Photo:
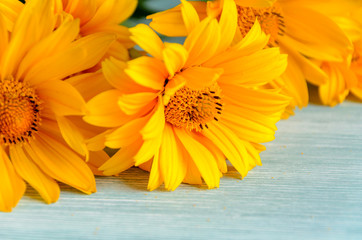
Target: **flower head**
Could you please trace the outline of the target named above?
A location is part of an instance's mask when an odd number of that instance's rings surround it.
[[[259,153],[265,148],[258,144],[274,139],[275,126],[290,99],[273,90],[256,89],[256,87],[267,83],[281,74],[286,69],[286,56],[281,54],[278,48],[263,49],[268,41],[268,37],[262,33],[258,21],[240,43],[232,44],[237,26],[235,21],[237,14],[236,6],[232,0],[225,0],[219,23],[215,18],[208,17],[200,21],[195,9],[189,2],[182,1],[182,13],[185,17],[188,35],[183,45],[174,43],[164,43],[148,26],[141,24],[131,29],[131,39],[153,57],[143,56],[125,63],[112,59],[106,60],[103,64],[104,75],[114,89],[99,94],[87,103],[88,114],[84,118],[87,122],[99,126],[110,127],[109,131],[95,140],[104,140],[106,146],[121,149],[99,169],[107,175],[116,174],[134,165],[139,166],[151,172],[148,187],[151,191],[164,182],[166,190],[174,190],[182,182],[201,185],[203,179],[209,188],[218,187],[220,176],[227,171],[226,157],[243,176],[256,165],[261,165]]]
[[[320,67],[328,76],[326,83],[319,86],[319,95],[322,103],[326,105],[333,106],[343,102],[350,92],[362,100],[362,58],[361,60],[362,52],[362,17],[361,19],[362,8],[360,2],[352,10],[340,12],[340,11],[329,14],[332,20],[338,24],[348,37],[353,44],[354,48],[353,52],[350,55],[346,56],[343,62],[327,61],[319,62]]]
[[[54,202],[59,198],[59,187],[55,180],[63,182],[89,194],[96,190],[94,176],[85,162],[68,144],[72,139],[76,139],[81,133],[70,131],[66,127],[67,117],[84,115],[85,109],[85,103],[79,92],[70,84],[61,80],[91,67],[97,63],[104,54],[115,37],[106,33],[98,33],[76,40],[79,33],[79,20],[68,20],[59,25],[55,31],[56,17],[53,11],[54,1],[33,0],[25,5],[17,16],[11,33],[8,32],[8,24],[0,14],[0,146],[0,211],[10,211],[14,207],[22,196],[26,187],[24,180],[34,187],[48,204]]]
[[[334,4],[321,3],[322,1],[266,0],[255,1],[243,0],[233,0],[237,5],[238,14],[236,20],[238,26],[234,41],[238,41],[246,35],[256,21],[259,21],[263,32],[270,35],[268,47],[279,46],[282,53],[288,53],[288,66],[284,74],[279,78],[267,85],[266,87],[277,88],[282,88],[284,93],[292,97],[291,105],[287,109],[287,114],[292,114],[295,106],[302,107],[308,105],[308,92],[306,79],[313,84],[320,85],[325,83],[328,77],[319,67],[309,60],[310,58],[318,60],[342,62],[344,58],[351,52],[352,47],[350,42],[338,26],[325,15],[313,9],[311,6],[320,3],[323,8],[329,9],[343,6],[344,2],[338,2]],[[184,16],[180,11],[181,7],[177,6],[175,8],[149,16],[152,20],[150,25],[157,31],[163,34],[171,36],[185,35],[187,32]],[[200,1],[192,2],[197,10],[198,14],[201,19],[207,16],[212,16],[218,18],[223,7],[223,0],[203,2]],[[178,27],[170,28],[169,26],[170,22]]]

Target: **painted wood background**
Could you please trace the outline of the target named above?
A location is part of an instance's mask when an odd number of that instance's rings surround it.
[[[349,101],[334,108],[330,108],[312,104],[287,121],[279,122],[275,141],[267,144],[267,151],[262,153],[263,165],[252,170],[244,180],[240,180],[235,170],[231,166],[229,173],[222,178],[219,189],[207,190],[203,186],[199,187],[183,184],[175,192],[168,192],[161,189],[151,192],[146,191],[148,173],[135,168],[125,172],[118,177],[104,178],[97,178],[98,193],[89,196],[82,194],[64,185],[58,202],[51,205],[45,205],[33,189],[29,189],[26,194],[12,213],[0,213],[0,239],[16,239],[20,238],[35,239],[63,239],[67,238],[86,239],[129,239],[133,238],[154,239],[362,239],[362,104]]]

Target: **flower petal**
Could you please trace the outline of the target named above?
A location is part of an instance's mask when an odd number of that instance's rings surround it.
[[[164,64],[160,61],[156,59],[149,57],[143,56],[132,60],[127,63],[127,67],[124,72],[137,83],[143,86],[156,90],[160,90],[162,89],[166,79],[168,78],[168,74]]]
[[[179,128],[174,128],[174,131],[180,141],[183,145],[186,150],[190,155],[192,160],[196,165],[201,174],[202,177],[209,188],[219,187],[220,176],[220,172],[216,163],[214,157],[207,148],[190,136],[188,132],[183,129]]]
[[[173,127],[166,123],[162,136],[162,143],[160,149],[159,164],[159,168],[165,184],[165,188],[172,191],[176,189],[180,185],[186,174],[186,163],[183,158],[182,150],[179,149],[183,147],[179,141],[175,136],[173,129]]]
[[[11,212],[12,208],[16,206],[18,202],[24,194],[26,187],[25,182],[21,178],[16,172],[7,154],[1,146],[0,148],[0,183],[1,181],[0,188],[0,211]]]
[[[130,29],[130,31],[132,34],[131,39],[144,50],[154,57],[161,60],[162,58],[162,51],[164,47],[164,45],[162,41],[158,36],[151,28],[144,24],[138,24],[138,25]]]
[[[72,115],[83,115],[85,112],[85,102],[80,94],[73,86],[66,82],[59,80],[52,81],[48,81],[41,84],[37,86],[37,90],[39,98],[57,115],[61,116]]]
[[[56,202],[58,199],[60,194],[60,190],[58,184],[38,167],[33,161],[31,157],[27,155],[21,147],[16,145],[10,147],[10,155],[15,168],[21,177],[25,180],[33,187],[37,190],[44,200],[48,204]]]
[[[29,145],[25,145],[24,148],[27,153],[43,171],[47,173],[51,177],[57,180],[65,183],[84,192],[84,193],[89,194],[96,192],[95,181],[94,177],[90,169],[82,159],[67,146],[44,133],[39,132],[37,136],[37,141],[32,141]]]

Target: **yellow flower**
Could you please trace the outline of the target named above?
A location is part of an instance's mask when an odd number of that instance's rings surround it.
[[[331,18],[339,25],[353,43],[354,47],[353,53],[345,58],[343,62],[337,62],[327,61],[320,63],[321,68],[328,76],[328,81],[319,87],[319,95],[322,103],[326,105],[333,106],[342,102],[343,102],[350,92],[362,100],[362,21],[362,8],[360,3],[351,11],[340,12],[331,14]]]
[[[320,85],[325,83],[327,79],[326,74],[316,65],[309,61],[309,58],[320,60],[342,62],[344,57],[348,55],[352,47],[349,41],[337,25],[326,16],[308,7],[317,1],[295,0],[260,0],[256,1],[246,0],[234,0],[237,5],[238,13],[237,23],[239,27],[236,35],[236,41],[245,36],[257,19],[260,23],[262,30],[271,36],[267,46],[279,46],[282,53],[288,53],[288,66],[284,74],[270,85],[277,88],[282,87],[285,94],[290,96],[294,99],[287,111],[291,114],[294,106],[303,107],[308,104],[308,92],[306,79],[313,84]],[[175,8],[149,16],[152,20],[150,26],[160,33],[171,36],[185,35],[187,31],[185,27],[184,17],[181,13],[179,5]],[[207,16],[219,17],[223,0],[218,1],[204,2],[197,1],[192,3],[197,10],[201,19]],[[344,1],[340,4],[335,5],[323,4],[324,8],[334,8],[343,6]]]
[[[21,11],[15,21],[13,30],[9,37],[7,24],[2,15],[0,16],[0,140],[0,211],[10,211],[15,206],[22,196],[26,187],[24,180],[34,187],[48,204],[54,202],[59,198],[59,186],[55,180],[68,184],[88,194],[96,191],[94,176],[85,162],[67,143],[79,137],[79,132],[68,132],[63,120],[68,117],[84,115],[85,109],[85,102],[77,90],[62,79],[91,67],[96,64],[106,51],[114,39],[113,35],[102,33],[93,34],[75,41],[79,33],[79,20],[74,20],[65,21],[53,32],[56,20],[53,10],[54,1],[32,0]]]
[[[188,36],[183,45],[174,43],[164,43],[148,26],[141,24],[131,29],[132,39],[153,57],[143,56],[125,63],[114,59],[106,60],[103,64],[104,75],[114,89],[99,94],[87,103],[88,114],[83,118],[88,122],[97,126],[110,127],[109,131],[93,140],[102,148],[102,140],[109,148],[122,148],[100,168],[107,175],[112,175],[125,170],[134,165],[150,171],[148,189],[153,190],[164,182],[166,190],[174,190],[182,182],[193,184],[201,184],[203,179],[209,188],[219,187],[219,178],[227,171],[226,157],[243,177],[256,165],[261,165],[259,154],[265,148],[258,143],[274,140],[275,125],[289,102],[288,98],[274,90],[255,89],[279,76],[286,69],[286,56],[281,54],[278,48],[264,49],[269,37],[262,33],[258,21],[241,42],[232,45],[237,26],[236,22],[237,12],[235,3],[231,0],[225,0],[219,23],[215,18],[206,18],[200,22],[196,12],[190,3],[182,0],[182,13],[185,17]]]
[[[128,49],[134,46],[134,44],[129,38],[130,34],[128,28],[119,24],[125,21],[133,13],[137,5],[137,0],[108,0],[104,1],[96,0],[84,0],[80,1],[60,0],[55,0],[55,11],[58,15],[58,21],[61,22],[65,20],[69,17],[80,20],[80,29],[79,33],[80,37],[99,32],[105,32],[117,34],[117,41],[114,41],[111,46],[105,57],[112,56],[125,61],[129,59]],[[26,0],[27,4],[33,0]]]

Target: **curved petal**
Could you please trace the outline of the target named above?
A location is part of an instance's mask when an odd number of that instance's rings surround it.
[[[163,60],[166,68],[169,74],[169,78],[171,78],[178,72],[182,69],[188,57],[188,53],[186,49],[181,45],[176,43],[165,43],[165,48],[163,51]]]
[[[85,102],[80,94],[73,86],[66,82],[59,80],[52,81],[48,81],[41,84],[37,86],[37,92],[39,97],[55,114],[60,116],[73,115],[81,115],[85,114]]]
[[[95,180],[91,171],[84,160],[83,160],[67,146],[51,137],[39,132],[36,141],[32,141],[29,145],[25,145],[24,148],[27,153],[41,169],[51,177],[57,180],[67,184],[82,191],[87,194],[90,194],[96,191]]]
[[[304,7],[297,3],[293,4],[293,0],[281,5],[284,13],[286,30],[286,35],[282,37],[292,45],[300,52],[306,56],[320,60],[331,61],[343,61],[343,58],[352,52],[353,47],[350,41],[336,23],[335,23],[326,16],[311,9]]]
[[[87,102],[86,107],[87,111],[85,117],[84,115],[84,120],[89,123],[96,126],[105,127],[115,127],[120,126],[127,121],[128,118],[127,115],[122,112],[118,105],[118,101],[122,93],[118,90],[112,89],[114,90],[109,90],[101,93],[93,98]]]
[[[177,137],[183,145],[186,150],[190,155],[195,164],[200,172],[202,177],[209,188],[219,187],[220,173],[214,157],[208,149],[203,145],[190,136],[189,133],[182,129],[178,128],[174,128],[174,131]]]
[[[147,18],[152,20],[150,24],[151,27],[158,32],[164,35],[172,37],[177,37],[186,36],[188,33],[181,12],[181,3],[180,5],[162,12],[160,12],[147,16]],[[200,19],[204,19],[207,16],[206,11],[206,2],[198,1],[192,1],[190,2],[197,11]]]
[[[67,79],[64,81],[72,85],[81,95],[84,99],[85,101],[89,101],[90,99],[94,97],[98,94],[105,91],[112,89],[112,86],[106,81],[104,76],[102,72],[91,72],[93,73],[88,73],[77,75],[73,77]]]
[[[56,202],[58,199],[60,194],[60,190],[58,184],[51,178],[45,173],[35,164],[30,156],[25,153],[21,146],[16,145],[10,147],[10,155],[15,168],[21,177],[25,180],[33,187],[37,190],[44,200],[48,204]]]
[[[247,56],[241,57],[220,63],[215,66],[220,68],[224,70],[224,74],[220,77],[219,82],[227,84],[234,84],[241,85],[245,87],[253,87],[263,85],[267,83],[280,76],[285,70],[287,66],[287,55],[281,54],[278,48],[270,48],[261,50]]]
[[[0,3],[0,12],[5,22],[4,21],[7,31],[8,31],[12,32],[16,19],[19,15],[19,14],[24,7],[24,6],[20,1],[6,0],[2,0]]]
[[[328,74],[329,78],[327,82],[319,87],[319,95],[321,100],[324,105],[334,106],[344,101],[348,94],[350,89],[347,85],[346,80],[349,76],[346,76],[347,69],[343,69],[347,66],[342,66],[342,64],[333,64],[331,63],[329,64],[326,63],[322,65],[322,69]]]
[[[163,86],[168,76],[167,70],[162,62],[156,59],[147,56],[143,56],[132,60],[127,63],[127,68],[123,71],[134,81],[142,86],[150,88],[155,90],[159,90],[163,89]]]
[[[64,139],[69,146],[75,151],[81,155],[84,156],[86,161],[89,159],[89,153],[86,145],[84,136],[81,133],[77,127],[71,120],[64,116],[57,116],[56,119],[61,133]]]
[[[63,51],[71,42],[75,40],[79,33],[79,19],[67,21],[59,26],[57,29],[41,41],[32,47],[27,54],[26,54],[19,67],[16,78],[20,79],[25,77],[28,71],[31,71],[31,68],[43,59],[53,55],[60,51]]]
[[[18,67],[24,56],[29,50],[32,46],[45,36],[52,32],[54,28],[55,19],[52,11],[53,1],[33,0],[24,6],[23,10],[20,13],[16,20],[12,34],[11,40],[8,47],[3,56],[3,59],[1,73],[6,77],[13,75],[14,76],[15,71]]]
[[[141,112],[148,112],[148,110],[153,108],[152,107],[157,103],[158,94],[157,93],[147,92],[138,92],[140,93],[128,94],[124,94],[119,98],[118,103],[118,104],[120,108],[125,114],[129,115],[133,115]]]
[[[186,174],[187,166],[183,156],[181,148],[183,147],[179,141],[175,136],[173,129],[173,127],[166,123],[162,136],[162,143],[160,147],[159,166],[160,171],[163,178],[166,189],[172,191],[176,189],[180,185]]]
[[[199,24],[194,29],[188,36],[184,42],[184,46],[189,53],[188,59],[185,65],[185,69],[187,67],[200,65],[212,57],[218,49],[220,41],[221,36],[220,35],[220,28],[216,19],[205,19]]]
[[[18,202],[24,194],[26,187],[25,182],[21,178],[16,172],[9,158],[1,146],[0,149],[0,183],[1,181],[0,188],[0,211],[11,212],[12,208],[16,206]]]
[[[125,69],[127,68],[128,64],[128,63],[119,60],[112,57],[108,58],[110,59],[106,59],[102,62],[102,66],[103,74],[107,81],[110,85],[124,93],[145,92],[149,88],[139,85],[125,73]]]
[[[61,79],[90,68],[99,62],[108,49],[111,43],[115,40],[115,36],[113,34],[103,33],[94,33],[96,34],[89,35],[71,43],[68,47],[47,58],[45,58],[35,64],[25,77],[25,80],[30,82],[31,85],[35,85],[41,82],[57,79]]]
[[[186,82],[186,86],[190,88],[195,90],[199,90],[204,89],[213,85],[219,78],[223,73],[225,71],[221,68],[216,68],[196,67],[191,67],[184,70],[181,74],[180,72],[179,77],[185,78]]]
[[[188,33],[190,33],[200,22],[200,20],[195,8],[193,8],[192,4],[188,2],[185,0],[181,0],[181,15]]]
[[[144,50],[154,57],[161,60],[162,58],[162,51],[164,47],[164,45],[162,41],[158,36],[151,28],[144,24],[139,24],[133,28],[129,28],[132,35],[130,38],[138,45]]]
[[[136,140],[136,141],[129,145],[117,151],[117,153],[115,154],[98,169],[103,172],[103,174],[108,176],[116,174],[124,171],[133,166],[135,162],[134,161],[133,157],[137,152],[141,146],[142,142],[141,138]]]

